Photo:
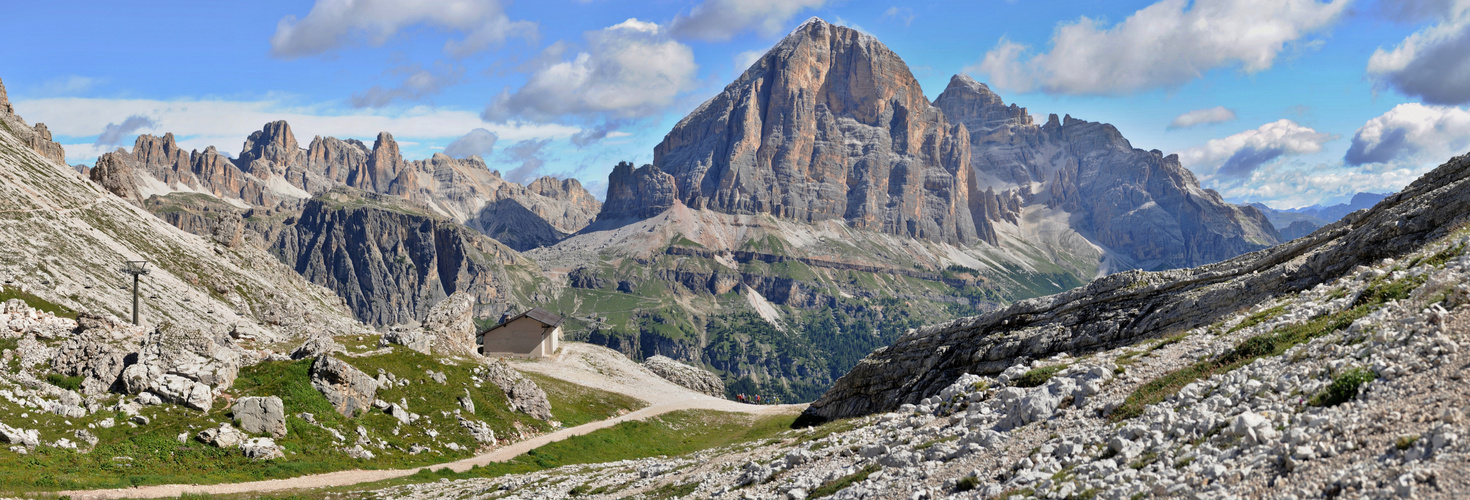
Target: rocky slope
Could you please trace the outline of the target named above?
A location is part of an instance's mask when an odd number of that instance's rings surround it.
[[[1276,244],[1280,238],[1275,229],[1257,209],[1226,204],[1217,192],[1202,189],[1194,175],[1180,165],[1177,156],[1136,149],[1111,125],[1051,115],[1046,124],[1037,126],[1025,108],[1006,104],[986,86],[963,75],[956,75],[934,103],[951,123],[963,124],[969,132],[976,191],[969,200],[981,234],[993,239],[996,224],[1016,224],[1021,214],[1044,207],[1069,214],[1068,227],[1125,258],[1130,266],[1153,270],[1203,265]]]
[[[1094,298],[1079,292],[1025,302],[1002,312],[913,331],[892,348],[879,350],[809,411],[813,416],[852,417],[762,440],[683,456],[566,467],[537,473],[387,488],[368,493],[380,498],[501,497],[568,498],[593,493],[614,497],[759,498],[1279,498],[1458,498],[1470,485],[1470,422],[1465,413],[1470,377],[1470,157],[1462,155],[1366,212],[1360,212],[1300,240],[1203,268],[1153,273],[1129,272],[1090,286]],[[910,382],[900,391],[857,391],[859,379],[872,388],[896,379]],[[1086,326],[1065,311],[1089,317]]]
[[[940,241],[963,243],[975,240],[975,227],[968,210],[968,138],[965,129],[950,125],[927,99],[902,60],[871,36],[815,19],[796,29],[724,90],[680,121],[655,149],[654,167],[672,176],[672,185],[649,175],[652,184],[610,191],[608,202],[613,208],[598,218],[607,219],[628,215],[627,207],[641,206],[634,193],[645,200],[671,198],[693,208],[736,214],[769,214],[803,221],[844,220],[854,227]]]
[[[1190,269],[1155,272],[1125,272],[1102,278],[1074,291],[1018,303],[997,312],[915,330],[903,336],[894,345],[874,352],[809,408],[808,415],[816,419],[842,418],[892,409],[938,393],[962,373],[997,374],[1019,358],[1040,358],[1059,352],[1082,353],[1201,327],[1275,296],[1303,291],[1348,274],[1355,266],[1406,254],[1470,222],[1470,157],[1461,156],[1432,171],[1368,211],[1357,212],[1306,237],[1220,263]]]

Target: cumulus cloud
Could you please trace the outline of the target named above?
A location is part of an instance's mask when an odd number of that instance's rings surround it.
[[[41,87],[41,92],[46,95],[64,95],[80,93],[91,89],[100,84],[103,80],[97,78],[74,75],[66,77],[51,79],[43,83]]]
[[[448,144],[443,151],[446,155],[456,158],[463,158],[474,155],[482,158],[487,157],[492,153],[494,146],[498,139],[497,135],[483,128],[476,128],[467,134],[456,139]]]
[[[292,58],[320,54],[364,39],[372,45],[381,45],[405,29],[418,24],[464,33],[463,39],[446,41],[444,52],[455,57],[464,57],[505,41],[509,37],[535,38],[537,24],[526,21],[512,21],[504,14],[504,7],[499,0],[317,0],[305,18],[287,15],[280,20],[270,40],[271,54],[277,57]]]
[[[1430,106],[1417,103],[1405,103],[1395,107],[1386,113],[1370,120],[1357,130],[1343,160],[1349,165],[1360,165],[1379,163],[1391,163],[1436,165],[1454,155],[1464,153],[1465,148],[1470,147],[1470,111],[1456,107]]]
[[[1346,168],[1341,165],[1322,164],[1311,166],[1272,164],[1256,170],[1248,177],[1236,180],[1206,182],[1207,186],[1217,190],[1227,199],[1238,202],[1261,202],[1276,208],[1291,208],[1307,206],[1320,203],[1324,200],[1345,198],[1361,192],[1380,192],[1400,189],[1419,177],[1427,169],[1406,167],[1394,167],[1379,169]]]
[[[1235,120],[1237,117],[1234,111],[1222,106],[1218,106],[1213,108],[1199,109],[1190,111],[1177,116],[1172,121],[1167,129],[1178,129],[1191,127],[1199,125],[1221,123]]]
[[[243,101],[221,100],[171,100],[68,98],[48,98],[15,102],[16,106],[28,110],[27,118],[46,123],[66,149],[68,158],[88,161],[113,148],[94,145],[91,138],[99,133],[95,125],[102,120],[126,121],[126,117],[137,115],[149,117],[157,124],[150,129],[175,133],[181,148],[201,150],[210,145],[232,151],[251,133],[270,121],[286,119],[303,142],[316,135],[372,140],[379,131],[389,131],[401,139],[418,138],[430,142],[437,140],[450,141],[475,128],[484,128],[497,135],[500,140],[515,141],[530,139],[565,139],[581,130],[577,127],[559,124],[512,122],[486,125],[476,112],[423,106],[391,111],[360,111],[348,113],[326,111],[320,106],[301,106],[274,100]]]
[[[139,130],[145,128],[156,128],[157,124],[154,120],[142,115],[130,115],[120,123],[108,123],[94,144],[99,146],[118,145]]]
[[[1283,156],[1321,152],[1324,143],[1337,139],[1337,135],[1319,132],[1286,119],[1282,119],[1262,126],[1223,138],[1210,140],[1204,145],[1179,152],[1181,163],[1197,173],[1210,176],[1236,179],[1247,177],[1263,165]]]
[[[356,108],[378,108],[386,106],[396,100],[417,100],[438,94],[445,88],[458,82],[463,74],[464,68],[440,62],[432,68],[425,68],[417,63],[390,69],[388,73],[402,76],[401,82],[395,87],[389,88],[374,86],[363,92],[353,94],[349,102]]]
[[[533,70],[524,86],[514,92],[504,91],[486,109],[482,116],[486,121],[497,122],[517,118],[546,121],[568,116],[588,117],[609,116],[620,119],[643,117],[658,112],[674,102],[677,96],[697,86],[697,68],[691,48],[669,38],[662,27],[654,23],[629,19],[614,26],[586,33],[586,49],[569,58],[559,57],[545,62]]]
[[[976,64],[965,70],[987,74],[988,81],[998,87],[1022,92],[1036,90],[1057,94],[1115,95],[1182,85],[1215,68],[1235,66],[1250,74],[1270,68],[1286,45],[1333,24],[1345,10],[1351,0],[1333,0],[1325,4],[1316,0],[1175,0],[1163,0],[1134,13],[1121,23],[1109,28],[1103,21],[1085,17],[1058,26],[1052,38],[1050,52],[1032,55],[1030,47],[1004,38]]]
[[[767,36],[779,34],[790,19],[802,10],[821,7],[828,0],[707,0],[692,9],[689,14],[676,16],[669,26],[674,36],[680,39],[695,39],[707,41],[727,41],[743,31],[752,30]]]
[[[1455,105],[1470,102],[1470,10],[1462,5],[1445,7],[1441,10],[1454,17],[1446,17],[1440,22],[1412,34],[1391,50],[1379,47],[1368,60],[1367,72],[1378,88],[1390,88],[1408,96],[1416,97],[1429,104]]]
[[[544,148],[551,141],[547,140],[527,140],[518,142],[504,150],[505,155],[511,162],[520,162],[520,165],[507,172],[506,179],[517,183],[524,184],[535,179],[546,161],[544,154]]]

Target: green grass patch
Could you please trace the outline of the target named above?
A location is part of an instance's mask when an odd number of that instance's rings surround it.
[[[1284,306],[1277,306],[1255,313],[1251,315],[1233,327],[1226,331],[1227,335],[1243,329],[1252,327],[1280,316],[1286,312]]]
[[[1215,374],[1228,372],[1266,356],[1279,356],[1292,347],[1344,328],[1388,301],[1406,299],[1413,290],[1423,283],[1424,277],[1408,277],[1395,281],[1377,280],[1364,291],[1350,308],[1336,313],[1320,315],[1304,323],[1285,326],[1268,333],[1258,335],[1245,340],[1232,349],[1215,358],[1200,361],[1152,380],[1137,388],[1109,418],[1114,422],[1140,416],[1146,406],[1157,403],[1174,394],[1188,384]]]
[[[1069,366],[1065,364],[1055,365],[1035,368],[1026,372],[1015,380],[1012,384],[1017,387],[1031,388],[1040,386],[1044,384],[1054,375]]]
[[[552,415],[566,427],[572,427],[586,423],[616,417],[620,410],[633,411],[649,406],[647,402],[629,396],[589,388],[537,373],[527,372],[523,374],[531,379],[545,392],[552,407]]]
[[[645,493],[642,498],[653,500],[654,499],[677,499],[684,498],[692,494],[699,486],[699,482],[689,482],[687,483],[670,483]]]
[[[836,479],[828,482],[812,490],[807,498],[814,499],[830,496],[847,487],[865,480],[873,473],[881,469],[875,464],[871,464],[856,472]]]
[[[1150,352],[1156,351],[1173,344],[1179,343],[1187,337],[1187,332],[1182,332],[1177,334],[1163,338],[1149,349]]]
[[[47,382],[51,384],[64,389],[76,391],[80,389],[84,377],[78,376],[67,376],[53,372],[46,375]]]
[[[59,317],[63,317],[75,319],[78,313],[70,308],[46,300],[40,297],[15,287],[5,286],[0,286],[0,303],[8,301],[12,299],[19,299],[23,301],[30,307],[42,311],[47,312]]]
[[[1376,378],[1376,374],[1369,370],[1361,368],[1352,368],[1337,375],[1330,386],[1311,398],[1308,403],[1313,406],[1333,406],[1347,402],[1356,397],[1361,386],[1370,382]]]

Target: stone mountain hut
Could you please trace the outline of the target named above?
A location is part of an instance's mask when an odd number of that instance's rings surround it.
[[[482,332],[477,336],[481,354],[488,356],[506,356],[543,357],[553,355],[559,347],[562,331],[563,318],[546,310],[539,308],[533,308],[521,314],[504,320],[497,325]]]

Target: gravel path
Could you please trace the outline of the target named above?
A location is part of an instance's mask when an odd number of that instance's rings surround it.
[[[568,342],[563,344],[562,352],[554,358],[511,361],[512,366],[518,370],[543,374],[592,388],[626,395],[647,401],[651,406],[621,416],[561,430],[509,445],[484,454],[457,461],[407,469],[371,470],[350,470],[273,480],[209,485],[159,485],[120,489],[68,491],[58,492],[74,499],[157,498],[177,497],[184,494],[205,494],[216,495],[272,492],[342,486],[392,479],[411,475],[425,468],[437,469],[445,467],[462,472],[474,466],[506,461],[546,444],[610,427],[625,421],[640,420],[675,411],[697,409],[767,415],[800,412],[806,405],[749,405],[704,395],[663,380],[615,351],[592,345]]]

